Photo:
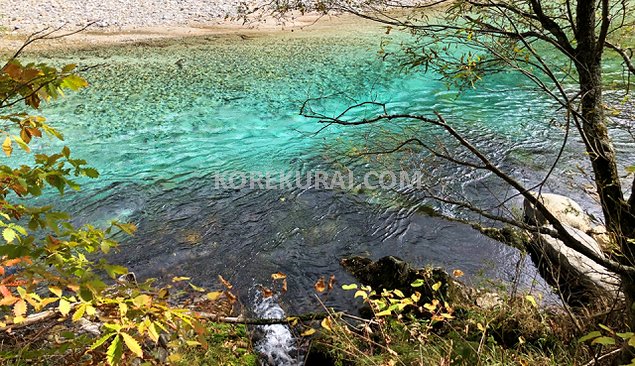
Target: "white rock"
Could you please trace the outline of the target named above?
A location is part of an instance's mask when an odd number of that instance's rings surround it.
[[[565,246],[563,242],[548,235],[543,234],[536,236],[536,238],[539,250],[550,260],[558,265],[562,274],[576,282],[566,285],[587,287],[591,291],[600,290],[608,293],[617,294],[620,285],[620,281],[619,277],[591,259],[569,247]],[[565,229],[575,238],[599,255],[604,256],[597,242],[588,235],[580,230],[565,225]]]
[[[581,206],[570,198],[560,195],[549,193],[542,193],[539,198],[545,207],[562,223],[570,227],[581,230],[585,233],[591,231],[591,223],[590,219],[583,210]],[[545,225],[547,222],[543,215],[539,212],[525,198],[524,203],[524,210],[525,220],[532,223],[536,223],[539,225]],[[533,196],[537,196],[537,192],[532,192]]]

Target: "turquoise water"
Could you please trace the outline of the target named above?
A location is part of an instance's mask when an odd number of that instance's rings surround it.
[[[280,271],[290,274],[290,303],[302,307],[311,302],[310,291],[317,277],[335,273],[342,282],[352,281],[339,267],[338,259],[346,255],[398,255],[419,265],[432,264],[464,269],[472,282],[487,279],[510,281],[519,277],[526,288],[539,281],[535,269],[514,250],[484,237],[465,225],[419,214],[397,205],[391,195],[380,192],[357,193],[314,189],[294,189],[282,191],[216,189],[210,176],[224,172],[336,170],[347,164],[357,172],[382,167],[422,168],[434,177],[441,192],[456,192],[481,202],[492,192],[496,198],[508,195],[507,189],[487,175],[429,161],[418,153],[385,160],[358,160],[342,154],[354,148],[385,149],[412,135],[452,145],[437,131],[417,123],[356,128],[329,128],[316,135],[321,125],[298,114],[303,102],[309,98],[326,97],[313,105],[326,114],[337,114],[351,104],[369,100],[385,102],[390,111],[426,114],[438,110],[501,165],[524,182],[536,182],[546,170],[545,162],[554,156],[561,132],[548,111],[551,103],[536,96],[519,76],[505,72],[485,81],[480,90],[468,91],[459,98],[432,74],[401,71],[395,60],[378,58],[379,41],[386,36],[382,29],[363,25],[353,30],[321,30],[287,33],[212,36],[70,52],[52,59],[53,63],[79,60],[82,65],[102,65],[85,73],[92,87],[46,108],[44,114],[64,132],[65,140],[75,155],[86,159],[102,173],[100,180],[85,180],[82,191],[55,200],[85,222],[103,222],[115,218],[136,222],[140,230],[134,238],[124,239],[121,254],[113,259],[146,276],[193,275],[201,284],[213,286],[218,273],[237,283],[245,296],[255,283],[267,282],[270,273]],[[46,142],[39,149],[58,148],[62,143]]]

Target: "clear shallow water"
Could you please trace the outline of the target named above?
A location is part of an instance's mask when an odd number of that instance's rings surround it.
[[[233,282],[246,302],[251,302],[247,291],[257,283],[269,284],[270,274],[279,271],[289,274],[289,292],[282,300],[290,313],[315,308],[311,286],[320,277],[335,274],[341,284],[353,281],[337,264],[341,256],[363,254],[375,258],[394,254],[419,265],[430,264],[465,270],[469,281],[498,280],[509,282],[519,277],[523,286],[546,288],[528,259],[522,262],[519,252],[482,236],[468,226],[403,210],[388,196],[378,199],[377,192],[354,193],[308,189],[281,191],[216,189],[212,184],[211,174],[232,171],[308,171],[312,169],[336,169],[341,153],[355,146],[382,146],[411,135],[438,138],[438,133],[417,124],[390,126],[387,132],[377,127],[358,129],[332,128],[314,136],[320,125],[297,114],[303,101],[310,97],[331,96],[319,104],[323,110],[338,112],[352,103],[372,99],[388,103],[391,110],[427,114],[434,109],[452,117],[453,122],[497,161],[525,182],[536,182],[547,169],[544,164],[555,155],[558,139],[546,138],[555,130],[546,111],[549,104],[523,90],[519,76],[505,73],[489,79],[482,90],[469,92],[459,99],[432,75],[398,73],[390,62],[382,62],[376,54],[383,31],[363,26],[354,31],[304,32],[254,36],[217,36],[75,52],[52,58],[56,63],[80,60],[83,65],[104,64],[85,74],[92,87],[45,109],[45,115],[61,128],[74,155],[87,159],[103,174],[99,180],[84,182],[83,190],[55,200],[86,222],[104,222],[114,218],[133,221],[140,227],[136,236],[123,241],[122,252],[114,259],[143,276],[187,275],[196,278],[199,285],[215,286],[218,273]],[[486,175],[473,175],[449,165],[426,167],[443,183],[477,201],[491,193],[502,198],[507,189]],[[339,307],[353,307],[355,302],[347,296],[333,296],[325,301]],[[352,161],[355,170],[374,168],[376,162]],[[567,156],[573,160],[558,173],[571,170],[580,160],[572,150]],[[63,144],[50,142],[40,148],[59,148]],[[566,183],[558,183],[554,189],[566,188]]]

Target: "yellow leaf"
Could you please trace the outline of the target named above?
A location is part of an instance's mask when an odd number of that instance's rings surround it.
[[[86,313],[90,316],[94,316],[96,314],[96,310],[93,306],[89,305],[87,305],[86,308]]]
[[[12,142],[10,138],[11,137],[6,137],[2,145],[2,149],[8,158],[9,157],[10,157],[13,150],[12,146]]]
[[[128,311],[128,306],[126,303],[122,302],[120,303],[119,304],[119,309],[120,315],[121,317],[125,317]]]
[[[173,283],[185,281],[187,281],[191,279],[190,277],[174,277],[172,280]]]
[[[328,318],[324,318],[321,322],[321,326],[325,329],[329,331],[332,331],[331,325],[330,318],[326,317]]]
[[[307,337],[312,335],[316,333],[316,330],[312,328],[310,328],[300,334],[303,337]]]
[[[17,233],[12,229],[7,227],[2,231],[2,235],[6,242],[9,243],[13,242],[16,238],[17,237]]]
[[[157,331],[154,323],[151,323],[148,327],[148,335],[152,341],[156,342],[154,343],[158,342],[159,338],[159,334],[158,331]]]
[[[279,272],[272,274],[271,276],[273,280],[278,280],[285,279],[287,278],[286,274]]]
[[[64,299],[60,299],[58,307],[58,309],[63,316],[67,316],[70,313],[71,309],[71,305],[68,301]]]
[[[48,288],[50,292],[54,294],[55,296],[60,297],[62,296],[62,291],[61,289],[57,287],[52,286]]]
[[[442,285],[442,283],[440,282],[438,282],[433,285],[432,286],[432,290],[434,291],[438,291]]]
[[[191,283],[190,282],[190,287],[193,287],[191,288],[198,292],[203,292],[207,291],[203,288],[195,285]]]
[[[79,305],[72,317],[73,322],[74,321],[77,321],[82,318],[86,310],[86,304]]]
[[[524,296],[526,297],[524,298],[532,304],[532,306],[536,307],[538,306],[534,297],[533,296],[528,294],[528,295]]]
[[[182,355],[181,355],[177,353],[173,353],[168,356],[168,361],[173,363],[178,362],[182,359]]]
[[[26,302],[22,299],[19,299],[14,305],[14,306],[13,310],[16,317],[24,317],[24,314],[25,316],[27,310],[27,306]]]
[[[211,292],[207,293],[207,298],[212,301],[216,301],[217,300],[222,296],[223,292],[221,291],[213,291],[215,292]]]
[[[354,296],[354,298],[361,297],[364,299],[366,299],[368,296],[366,292],[361,290],[357,290]]]
[[[137,307],[150,306],[152,302],[152,298],[148,295],[142,294],[133,299],[133,304],[137,306]]]
[[[12,305],[17,302],[19,298],[18,297],[8,296],[6,297],[5,297],[1,300],[0,301],[0,306],[7,306]]]
[[[136,355],[137,357],[142,358],[143,354],[142,349],[138,342],[131,336],[128,333],[122,332],[120,333],[128,349]]]

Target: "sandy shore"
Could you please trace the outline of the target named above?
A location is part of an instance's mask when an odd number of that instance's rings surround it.
[[[323,16],[317,13],[301,14],[290,14],[283,19],[278,19],[271,17],[260,17],[249,21],[246,25],[244,19],[236,19],[241,10],[241,2],[232,0],[40,0],[0,0],[0,26],[2,30],[0,44],[3,53],[18,48],[30,34],[45,29],[54,29],[61,28],[57,35],[73,32],[90,25],[80,33],[58,39],[37,43],[30,47],[31,50],[38,49],[131,43],[148,40],[224,34],[264,33],[310,29],[340,28],[365,22],[355,16]],[[259,5],[252,2],[251,7]]]

